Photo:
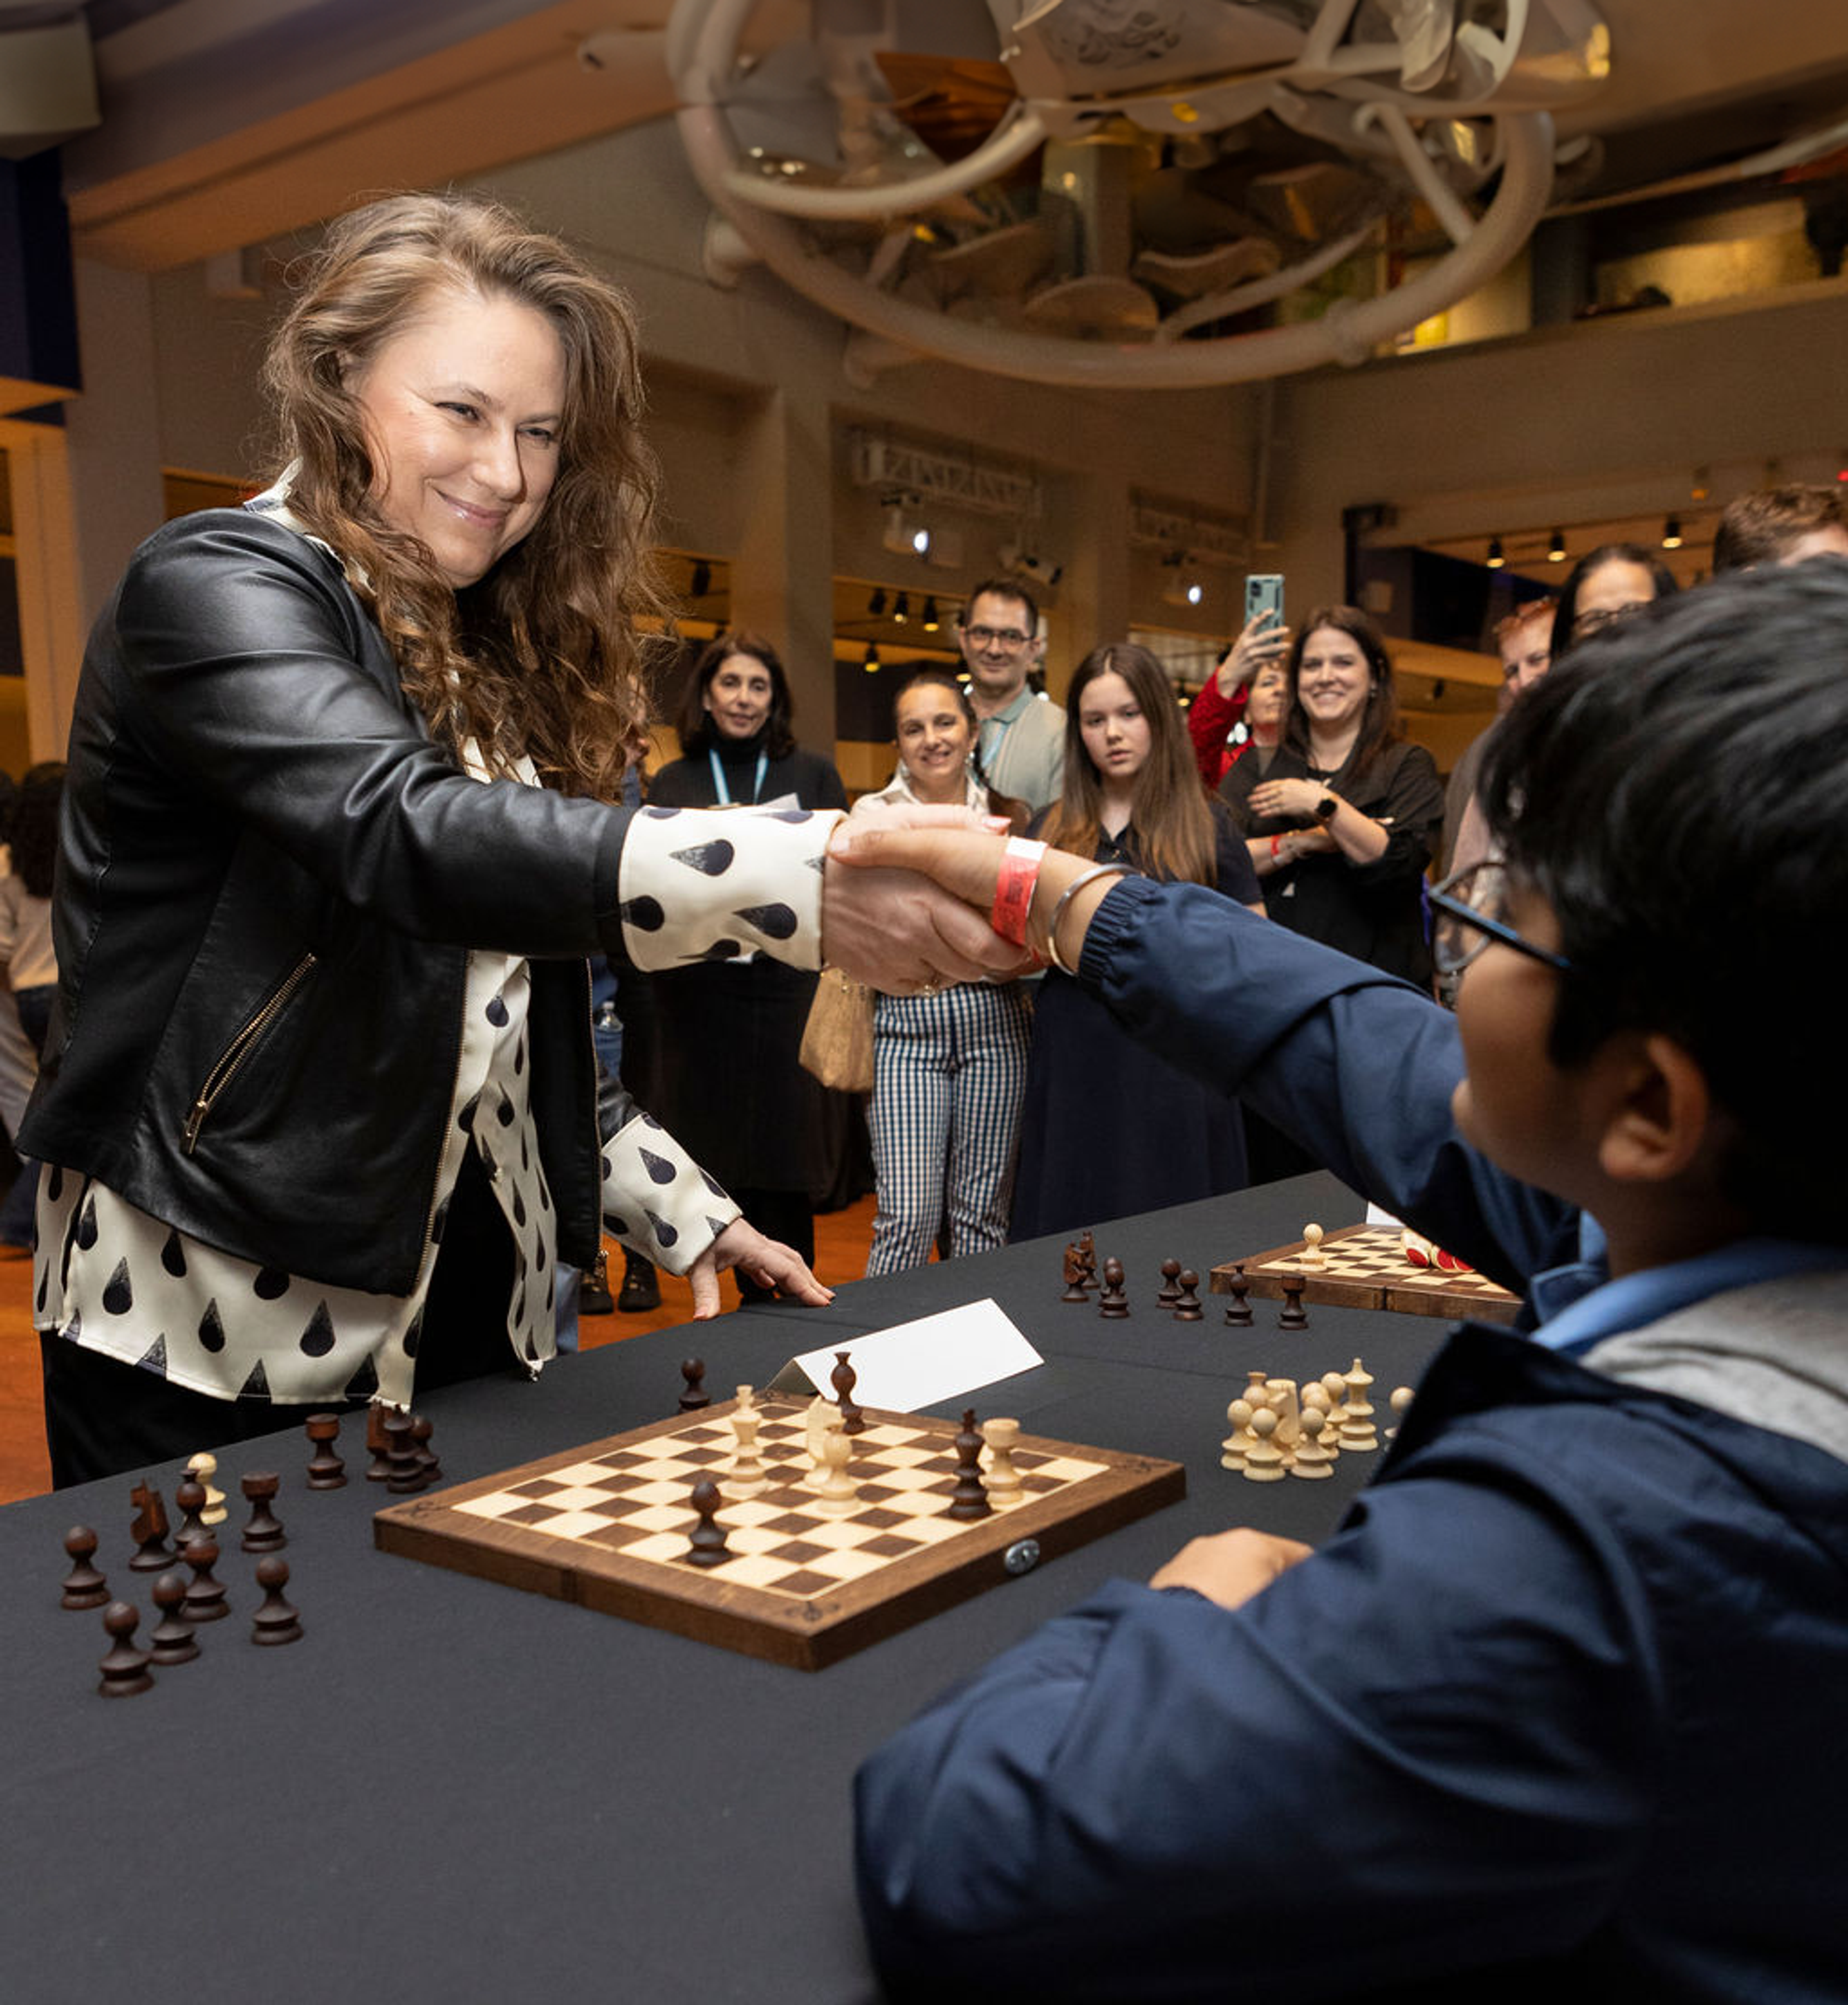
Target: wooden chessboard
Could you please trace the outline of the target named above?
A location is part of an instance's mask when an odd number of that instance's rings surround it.
[[[1011,1459],[1024,1480],[1017,1501],[974,1522],[946,1515],[955,1482],[955,1422],[869,1410],[848,1470],[861,1494],[851,1515],[826,1515],[808,1487],[803,1403],[759,1395],[759,1446],[769,1485],[761,1494],[720,1506],[732,1557],[711,1569],[688,1563],[691,1486],[704,1474],[723,1487],[736,1452],[729,1401],[384,1508],[374,1519],[379,1548],[558,1598],[771,1661],[813,1670],[1182,1497],[1186,1473],[1179,1464],[1021,1434]]]
[[[1306,1243],[1300,1241],[1210,1269],[1211,1291],[1230,1294],[1235,1264],[1242,1265],[1249,1295],[1266,1299],[1282,1299],[1284,1276],[1301,1276],[1305,1303],[1387,1310],[1427,1316],[1512,1322],[1517,1311],[1518,1297],[1474,1270],[1446,1272],[1413,1264],[1401,1250],[1399,1227],[1361,1225],[1329,1231],[1321,1243],[1322,1266],[1307,1269],[1302,1263]]]

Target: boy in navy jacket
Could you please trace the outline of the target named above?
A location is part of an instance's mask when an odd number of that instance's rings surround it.
[[[1113,1583],[946,1696],[867,1762],[856,1785],[861,1901],[880,1973],[898,1999],[1565,1998],[1724,2000],[1848,1999],[1848,1932],[1841,1922],[1848,1678],[1848,1077],[1837,937],[1848,907],[1848,564],[1827,558],[1695,592],[1577,650],[1504,725],[1484,792],[1500,863],[1440,890],[1441,949],[1464,970],[1454,1019],[1414,991],[1187,887],[1093,881],[1064,896],[1086,865],[1049,855],[1034,900],[1036,932],[1132,1027],[1304,1140],[1338,1174],[1526,1297],[1522,1333],[1463,1326],[1436,1358],[1378,1476],[1319,1552],[1246,1529],[1193,1542],[1145,1585]],[[997,866],[988,837],[894,831],[859,854],[922,866],[974,901],[991,896]]]

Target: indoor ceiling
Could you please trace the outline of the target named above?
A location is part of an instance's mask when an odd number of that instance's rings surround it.
[[[79,250],[105,260],[148,269],[184,263],[300,227],[343,206],[358,188],[436,182],[484,173],[667,113],[673,100],[661,51],[669,0],[88,0],[104,116],[100,128],[64,149],[67,188]],[[1597,135],[1605,166],[1577,198],[1628,194],[1725,163],[1848,114],[1848,30],[1840,7],[1807,0],[1597,0],[1612,30],[1613,77],[1597,100],[1560,118],[1562,135]],[[750,38],[761,48],[801,34],[808,16],[801,0],[761,0]]]

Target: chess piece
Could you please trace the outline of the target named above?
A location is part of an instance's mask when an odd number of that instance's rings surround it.
[[[1365,1370],[1358,1357],[1343,1379],[1347,1392],[1339,1434],[1343,1451],[1366,1452],[1378,1448],[1379,1439],[1374,1424],[1375,1409],[1366,1399],[1366,1389],[1374,1381]]]
[[[174,1556],[167,1543],[169,1522],[162,1493],[143,1480],[130,1493],[138,1512],[132,1524],[131,1534],[137,1541],[137,1550],[128,1562],[131,1570],[140,1572],[157,1572],[168,1569]]]
[[[1328,1259],[1322,1249],[1324,1231],[1320,1224],[1311,1223],[1303,1227],[1303,1248],[1298,1257],[1298,1263],[1303,1269],[1319,1271],[1326,1267]]]
[[[333,1446],[339,1436],[340,1423],[339,1413],[325,1413],[310,1416],[305,1424],[305,1432],[314,1448],[307,1470],[307,1487],[315,1490],[330,1490],[346,1487],[345,1463]]]
[[[1173,1319],[1177,1321],[1196,1322],[1204,1319],[1198,1294],[1199,1276],[1197,1271],[1184,1268],[1179,1272],[1178,1293],[1173,1305]]]
[[[111,1638],[111,1646],[100,1662],[101,1677],[97,1690],[104,1696],[132,1695],[152,1688],[153,1680],[148,1670],[149,1654],[134,1647],[132,1639],[139,1620],[138,1611],[130,1604],[116,1600],[108,1605],[103,1617],[104,1626]]]
[[[1245,1465],[1245,1448],[1252,1438],[1250,1425],[1253,1409],[1247,1400],[1242,1397],[1233,1400],[1227,1408],[1226,1418],[1232,1431],[1221,1443],[1221,1466],[1235,1472],[1242,1470]]]
[[[388,1410],[381,1403],[375,1402],[369,1407],[367,1413],[366,1444],[371,1458],[365,1473],[367,1481],[388,1482],[392,1472],[389,1456],[390,1438],[385,1428]]]
[[[241,1537],[241,1550],[261,1554],[279,1550],[287,1543],[284,1528],[269,1507],[279,1491],[280,1475],[270,1472],[252,1472],[242,1477],[241,1486],[243,1495],[251,1505],[251,1514]]]
[[[216,1540],[209,1534],[188,1542],[181,1555],[195,1576],[185,1589],[181,1612],[188,1622],[199,1624],[221,1619],[230,1612],[226,1587],[215,1578],[212,1570],[220,1556]]]
[[[413,1434],[413,1418],[408,1410],[400,1407],[388,1410],[383,1424],[388,1445],[386,1452],[388,1470],[386,1480],[388,1491],[395,1494],[413,1494],[423,1487],[423,1478]]]
[[[204,1535],[207,1529],[200,1516],[206,1505],[207,1494],[206,1487],[189,1470],[176,1484],[175,1503],[181,1519],[174,1536],[176,1545],[182,1548],[190,1538]]]
[[[1229,1280],[1228,1291],[1231,1298],[1224,1312],[1224,1321],[1225,1326],[1233,1327],[1251,1327],[1253,1323],[1253,1315],[1249,1303],[1249,1283],[1242,1263],[1235,1263]]]
[[[1080,1235],[1077,1245],[1080,1264],[1082,1283],[1087,1290],[1097,1278],[1098,1271],[1094,1236],[1091,1230],[1087,1229]]]
[[[218,1466],[216,1456],[208,1451],[202,1451],[189,1459],[188,1470],[202,1485],[206,1492],[205,1502],[200,1514],[202,1525],[208,1530],[225,1522],[228,1515],[224,1492],[216,1487],[213,1480]]]
[[[988,1499],[997,1508],[1005,1508],[1025,1501],[1024,1480],[1011,1459],[1018,1442],[1021,1424],[1017,1418],[996,1417],[985,1422],[982,1430],[988,1459],[984,1478]]]
[[[710,1477],[701,1477],[693,1486],[690,1501],[697,1515],[685,1557],[690,1564],[704,1568],[718,1566],[730,1557],[726,1547],[726,1530],[716,1522],[716,1514],[722,1500],[718,1486]]]
[[[1321,1438],[1327,1425],[1327,1415],[1321,1407],[1305,1405],[1301,1413],[1299,1436],[1294,1451],[1289,1470],[1290,1476],[1306,1480],[1323,1480],[1332,1476],[1335,1455],[1332,1450],[1323,1444]]]
[[[1299,1276],[1285,1275],[1281,1279],[1284,1304],[1278,1316],[1277,1327],[1291,1331],[1300,1331],[1309,1328],[1309,1319],[1303,1305],[1304,1283]]]
[[[1389,1397],[1389,1406],[1393,1412],[1400,1420],[1415,1397],[1414,1389],[1409,1386],[1402,1385],[1394,1389]],[[1386,1430],[1386,1438],[1395,1438],[1399,1431],[1399,1426],[1396,1424]]]
[[[1279,1417],[1268,1406],[1253,1411],[1250,1427],[1256,1440],[1245,1451],[1243,1473],[1245,1480],[1255,1482],[1273,1482],[1284,1480],[1288,1473],[1283,1450],[1274,1440]]]
[[[696,1357],[689,1357],[683,1362],[680,1369],[684,1386],[678,1401],[678,1410],[683,1413],[701,1410],[711,1405],[710,1396],[704,1389],[703,1382],[706,1368],[703,1361]]]
[[[753,1388],[747,1385],[737,1387],[737,1403],[729,1420],[737,1445],[733,1469],[727,1480],[726,1489],[733,1498],[745,1498],[760,1494],[768,1487],[765,1466],[758,1448],[758,1433],[763,1416],[754,1405]]]
[[[1124,1269],[1121,1261],[1113,1256],[1105,1259],[1103,1266],[1103,1287],[1100,1299],[1099,1315],[1107,1319],[1124,1319],[1130,1315],[1125,1285]]]
[[[433,1423],[424,1415],[413,1415],[410,1431],[422,1487],[427,1488],[439,1482],[442,1476],[440,1459],[430,1445],[434,1429]]]
[[[844,1424],[829,1429],[823,1441],[824,1470],[816,1486],[817,1492],[817,1508],[827,1515],[842,1516],[851,1514],[858,1504],[859,1491],[847,1470],[853,1446]]]
[[[1323,1382],[1312,1379],[1302,1387],[1300,1395],[1301,1416],[1304,1421],[1311,1410],[1319,1411],[1322,1416],[1321,1443],[1331,1462],[1339,1459],[1339,1446],[1337,1434],[1336,1406]]]
[[[181,1573],[170,1571],[157,1577],[149,1592],[162,1617],[149,1635],[149,1660],[155,1665],[167,1666],[190,1662],[202,1654],[193,1625],[184,1619],[182,1611],[186,1591],[186,1582]]]
[[[811,1484],[824,1466],[822,1444],[828,1428],[840,1425],[839,1410],[829,1402],[824,1395],[817,1394],[810,1402],[804,1415],[804,1447],[810,1466],[801,1479],[805,1484]]]
[[[975,1410],[964,1410],[961,1429],[954,1440],[957,1455],[955,1483],[947,1515],[959,1520],[975,1520],[993,1514],[979,1466],[983,1439],[977,1429]],[[1107,1262],[1105,1273],[1108,1283],[1109,1268],[1112,1262]]]
[[[265,1590],[264,1599],[253,1617],[252,1642],[261,1645],[277,1645],[300,1639],[304,1631],[297,1612],[281,1592],[290,1577],[288,1563],[279,1555],[271,1554],[260,1559],[255,1571],[258,1584]]]
[[[1297,1381],[1280,1377],[1266,1381],[1266,1401],[1279,1417],[1276,1440],[1286,1453],[1293,1451],[1299,1435],[1301,1410]]]
[[[1063,1258],[1064,1291],[1060,1297],[1061,1301],[1068,1304],[1087,1302],[1089,1299],[1088,1277],[1085,1270],[1084,1258],[1074,1241],[1065,1247]]]
[[[90,1527],[74,1526],[67,1533],[62,1543],[74,1564],[61,1584],[61,1607],[67,1610],[83,1610],[106,1605],[111,1600],[105,1575],[92,1564],[98,1543],[97,1534]]]
[[[1165,1259],[1160,1263],[1159,1271],[1162,1277],[1162,1283],[1156,1297],[1158,1307],[1171,1311],[1175,1308],[1180,1295],[1179,1276],[1182,1270],[1179,1261],[1172,1258]]]
[[[850,1353],[845,1350],[836,1352],[837,1362],[831,1374],[831,1380],[835,1389],[843,1430],[848,1437],[865,1432],[866,1424],[862,1411],[853,1401],[852,1394],[858,1377],[850,1361]]]

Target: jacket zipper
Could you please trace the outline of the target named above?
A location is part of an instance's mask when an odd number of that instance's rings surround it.
[[[187,1116],[182,1134],[182,1150],[189,1156],[195,1153],[199,1132],[217,1098],[233,1080],[241,1067],[316,964],[316,954],[306,952],[282,983],[237,1033],[207,1076]]]

